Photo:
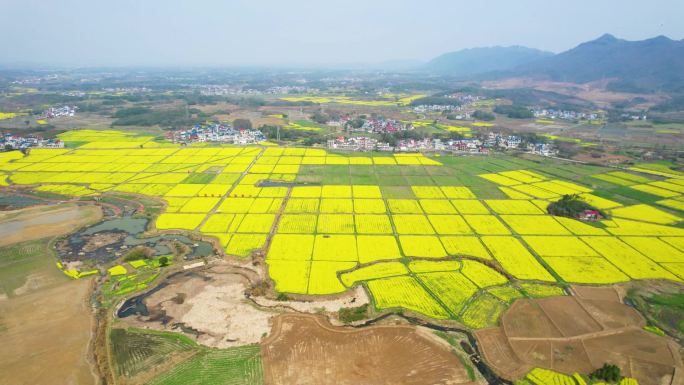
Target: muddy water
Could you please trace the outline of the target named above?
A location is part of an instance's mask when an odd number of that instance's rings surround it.
[[[195,276],[206,280],[210,278],[195,272],[190,271],[188,272],[177,272],[169,275],[155,287],[143,293],[127,299],[116,312],[116,316],[119,318],[125,318],[130,316],[139,315],[148,316],[149,312],[145,302],[146,298],[164,288],[176,280]]]
[[[17,195],[7,194],[0,194],[0,210],[13,210],[35,205],[41,204],[45,204],[47,202],[37,198],[35,198]]]
[[[186,236],[170,234],[148,237],[143,236],[149,220],[145,218],[138,218],[128,216],[121,218],[115,218],[106,220],[77,232],[58,244],[57,248],[60,258],[65,262],[77,261],[92,262],[97,265],[110,263],[117,259],[136,246],[144,246],[154,250],[154,256],[173,254],[171,247],[174,242],[182,243],[191,250],[185,257],[186,260],[212,255],[214,251],[213,244],[206,242],[193,240]],[[92,237],[105,235],[114,234],[121,235],[116,242],[105,244],[99,247],[91,245],[86,250],[86,246]]]
[[[54,225],[63,222],[71,221],[79,218],[82,214],[77,206],[70,210],[62,210],[55,213],[50,213],[50,215],[37,216],[32,218],[21,218],[20,220],[4,222],[0,228],[0,238],[1,238],[21,232],[25,231],[29,227],[45,225]]]

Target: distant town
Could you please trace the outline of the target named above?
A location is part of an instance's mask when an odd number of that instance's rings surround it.
[[[465,154],[486,154],[494,150],[519,150],[543,156],[556,156],[558,152],[553,144],[543,141],[527,142],[520,136],[497,133],[490,133],[480,138],[469,138],[449,140],[434,139],[428,138],[399,140],[395,146],[367,136],[358,136],[346,138],[341,136],[327,141],[326,148],[331,149],[349,151],[425,152],[447,152]]]

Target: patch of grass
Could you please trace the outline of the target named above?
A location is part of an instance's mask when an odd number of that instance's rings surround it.
[[[663,292],[649,293],[639,289],[633,289],[628,291],[627,296],[627,300],[631,302],[638,311],[646,316],[651,326],[656,327],[670,335],[676,336],[680,338],[684,335],[684,294],[677,292]]]
[[[193,173],[189,175],[180,183],[187,184],[207,184],[211,182],[216,176],[216,174],[204,173]]]
[[[671,307],[679,309],[684,310],[684,294],[674,294],[670,295],[655,295],[649,298],[649,302],[653,303],[658,305]]]
[[[389,175],[383,176],[379,175],[378,177],[378,181],[380,186],[407,186],[408,184],[404,176],[396,175]]]
[[[368,309],[368,303],[358,307],[348,308],[340,308],[338,312],[339,319],[344,323],[347,324],[365,319],[367,317]]]
[[[350,166],[350,174],[353,176],[373,176],[375,175],[375,171],[374,166],[370,165],[353,165],[355,166]]]
[[[176,353],[187,352],[198,348],[197,344],[183,334],[135,329],[136,328],[123,329],[115,328],[110,331],[110,339],[112,351],[112,359],[117,376],[131,377],[150,368],[161,364],[168,359],[169,355]]]
[[[379,182],[377,177],[374,175],[351,175],[351,183],[354,185],[378,185]]]
[[[462,185],[462,183],[459,178],[454,176],[438,175],[433,175],[432,178],[436,185],[443,186],[458,186]]]
[[[378,165],[380,166],[375,166],[375,171],[378,176],[397,175],[402,175],[401,170],[401,166],[383,165]]]
[[[400,171],[401,175],[408,176],[429,176],[429,174],[426,170],[426,168],[422,166],[408,165],[401,165],[403,166],[398,166],[398,167]]]
[[[347,185],[351,184],[351,176],[348,174],[325,174],[322,178],[321,183],[325,184],[336,185]]]
[[[381,190],[382,196],[386,199],[416,199],[414,194],[410,187],[402,186],[391,185],[389,186],[381,186]]]
[[[89,142],[85,141],[65,141],[64,144],[65,144],[65,148],[72,149],[77,148]]]
[[[190,385],[213,384],[242,384],[247,385],[263,383],[263,372],[259,345],[248,345],[226,349],[204,349],[194,356],[162,374],[150,382],[151,385]]]
[[[659,200],[663,199],[663,198],[627,187],[618,187],[609,191],[615,194],[620,195],[644,203],[653,203]]]
[[[405,176],[405,178],[408,184],[412,186],[418,186],[435,185],[435,184],[432,178],[428,176]]]
[[[0,292],[1,292],[11,297],[16,289],[24,285],[28,276],[38,271],[45,271],[48,275],[63,276],[54,266],[53,252],[49,249],[49,239],[43,239],[9,245],[11,246],[0,247]]]

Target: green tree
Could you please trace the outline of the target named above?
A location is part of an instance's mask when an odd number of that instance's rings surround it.
[[[480,110],[476,110],[472,115],[473,118],[484,121],[492,121],[496,119],[496,116],[492,113]]]
[[[621,371],[619,367],[615,365],[604,363],[604,365],[589,375],[590,380],[596,380],[603,381],[611,383],[615,383],[619,382],[622,378]]]
[[[252,129],[252,124],[250,120],[249,119],[245,119],[239,118],[240,119],[235,119],[233,122],[233,127],[237,129]]]
[[[320,111],[317,111],[309,118],[313,121],[320,124],[326,124],[330,119],[330,117]]]

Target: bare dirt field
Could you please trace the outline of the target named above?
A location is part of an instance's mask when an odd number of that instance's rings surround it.
[[[39,206],[18,210],[0,213],[0,246],[37,239],[56,236],[69,233],[87,224],[100,220],[103,216],[100,208],[94,205],[79,205],[71,203],[51,206]]]
[[[501,80],[484,82],[483,86],[487,88],[501,89],[520,88],[532,88],[544,91],[548,91],[576,97],[593,102],[602,107],[608,106],[612,103],[616,102],[632,100],[636,97],[642,97],[647,101],[636,108],[648,108],[666,99],[664,95],[655,95],[614,92],[606,89],[607,85],[612,79],[581,84],[558,82],[525,78],[510,78]]]
[[[90,280],[69,281],[65,276],[63,282],[55,286],[5,300],[0,302],[0,374],[0,384],[12,385],[63,384],[95,384],[96,379],[91,371],[88,359],[88,349],[92,325],[91,310],[87,302],[90,285]]]
[[[250,269],[233,267],[224,262],[215,262],[211,267],[182,277],[174,277],[166,286],[150,295],[144,301],[150,316],[136,316],[123,319],[125,323],[138,327],[180,331],[177,324],[200,333],[196,340],[206,346],[222,348],[258,343],[271,331],[272,318],[279,313],[288,312],[316,313],[322,311],[335,312],[344,307],[360,306],[369,302],[368,296],[361,287],[344,294],[314,301],[279,301],[261,296],[246,297],[246,293],[252,282],[259,280],[259,274]]]
[[[441,344],[425,337],[413,326],[376,326],[360,329],[341,328],[330,325],[323,316],[286,314],[275,317],[272,333],[262,344],[265,384],[273,385],[278,384],[318,385],[333,384],[337,385],[350,384],[356,385],[375,384],[471,384],[466,371],[457,357]]]
[[[145,303],[149,311],[149,316],[139,316],[127,318],[122,321],[134,326],[164,330],[173,329],[174,325],[190,328],[198,332],[197,342],[207,346],[222,348],[257,343],[271,330],[271,318],[277,313],[256,307],[244,294],[248,286],[248,280],[240,274],[230,273],[203,273],[172,280],[167,286],[146,298]]]
[[[517,300],[502,316],[500,327],[487,329],[475,332],[485,358],[495,371],[505,378],[512,379],[518,378],[534,367],[543,367],[570,374],[576,372],[587,374],[607,362],[620,366],[624,375],[636,378],[643,385],[670,384],[676,371],[683,370],[679,346],[670,339],[642,330],[646,323],[637,311],[621,303],[619,293],[613,288],[598,288],[574,287],[575,296],[559,297],[531,300]]]
[[[75,384],[95,384],[98,380],[91,370],[89,359],[89,346],[93,324],[92,310],[88,303],[91,284],[90,279],[70,280],[55,267],[55,257],[48,245],[52,237],[70,232],[85,224],[99,220],[102,215],[100,207],[72,204],[49,206],[41,206],[3,213],[0,220],[0,231],[3,235],[0,253],[4,257],[1,261],[0,288],[5,293],[0,303],[0,385]],[[9,242],[22,242],[10,246]]]

